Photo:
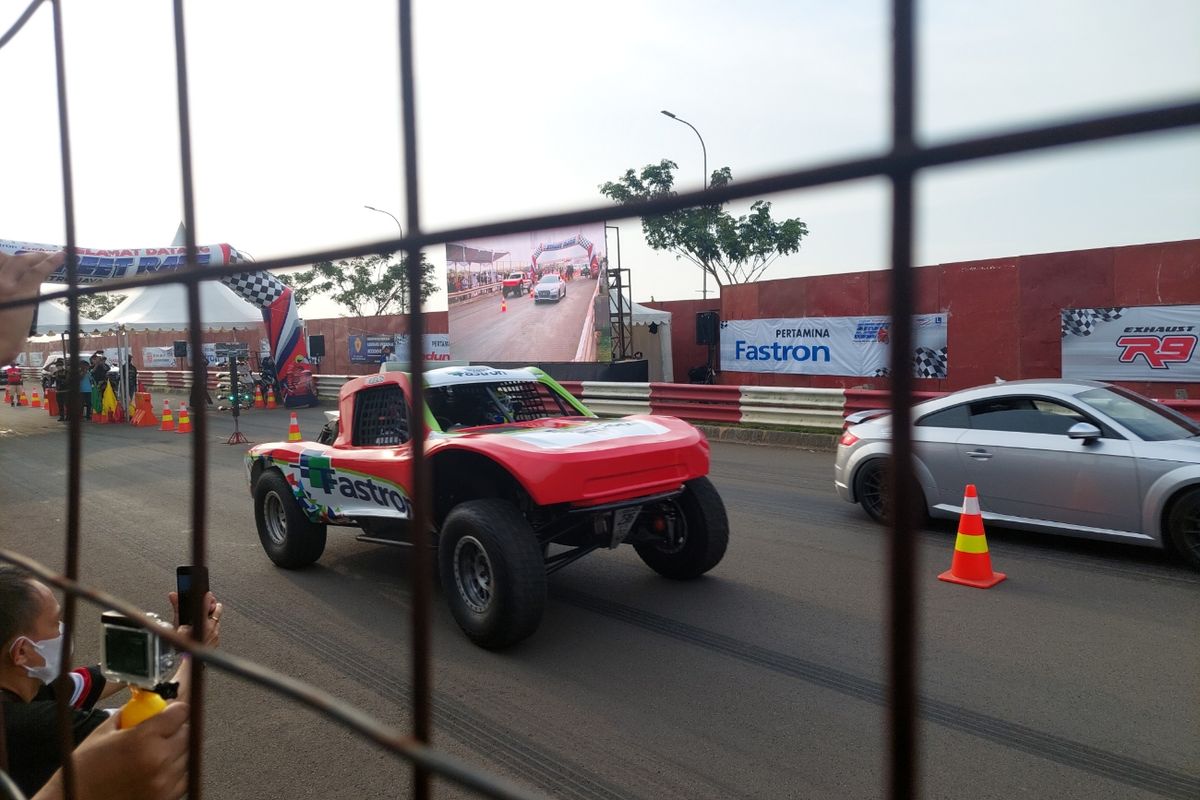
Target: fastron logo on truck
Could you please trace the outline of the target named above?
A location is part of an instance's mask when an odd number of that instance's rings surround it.
[[[318,513],[332,518],[377,517],[410,518],[412,513],[411,501],[401,487],[375,476],[370,476],[335,465],[322,451],[301,452],[298,463],[287,463],[285,475],[305,510],[311,514]]]

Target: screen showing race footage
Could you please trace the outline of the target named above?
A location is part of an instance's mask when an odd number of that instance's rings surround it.
[[[597,322],[602,328],[608,320],[595,317],[596,300],[606,291],[602,274],[607,264],[603,223],[575,228],[564,228],[451,243],[445,249],[449,324],[454,358],[480,363],[497,362],[560,362],[596,360]]]

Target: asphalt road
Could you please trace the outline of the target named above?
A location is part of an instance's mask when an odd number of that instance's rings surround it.
[[[506,299],[506,312],[501,312],[501,299],[499,295],[490,296],[450,309],[450,331],[452,355],[457,359],[469,359],[476,362],[500,361],[572,361],[575,356],[591,299],[596,289],[596,281],[577,278],[567,284],[567,295],[556,302],[535,302],[527,294]]]
[[[556,797],[603,800],[615,798],[854,798],[882,796],[885,773],[885,552],[883,532],[833,494],[830,454],[715,443],[712,475],[729,509],[733,536],[727,558],[709,577],[683,585],[658,578],[627,548],[594,554],[551,577],[551,603],[536,637],[505,653],[488,653],[467,643],[439,599],[434,614],[436,746]],[[995,564],[1010,580],[987,592],[941,583],[934,577],[949,564],[954,530],[936,525],[920,535],[921,787],[926,798],[1194,798],[1200,795],[1200,576],[1151,551],[991,529],[988,536]],[[238,447],[228,447],[229,419],[219,418],[211,434],[209,527],[212,585],[226,605],[223,647],[318,685],[398,726],[407,724],[409,598],[406,551],[365,544],[331,529],[328,549],[316,567],[293,573],[272,567],[258,545]],[[189,561],[189,437],[114,426],[86,429],[82,578],[148,608],[164,611],[174,565]],[[205,771],[209,797],[345,798],[407,796],[407,768],[314,714],[229,676],[211,672]],[[63,561],[65,434],[56,422],[0,407],[1,542],[61,569]],[[241,426],[255,442],[284,435],[286,412],[251,412]],[[81,659],[97,658],[97,626],[88,624],[75,637]],[[320,414],[305,410],[301,430],[315,436]],[[452,785],[438,782],[439,797],[470,796]]]

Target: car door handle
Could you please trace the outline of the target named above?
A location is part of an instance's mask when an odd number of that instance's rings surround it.
[[[990,460],[993,456],[992,452],[980,449],[969,451],[966,454],[973,459],[983,461]]]

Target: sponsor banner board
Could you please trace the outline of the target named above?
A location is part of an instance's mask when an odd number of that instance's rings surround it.
[[[1167,306],[1113,307],[1066,309],[1061,311],[1062,373],[1064,378],[1116,381],[1149,381],[1200,382],[1200,305]]]
[[[720,367],[721,371],[875,377],[886,377],[889,373],[890,318],[877,317],[836,317],[734,320],[722,321],[720,333]],[[914,344],[913,362],[914,376],[924,378],[944,378],[948,376],[947,313],[913,316]]]
[[[380,363],[384,346],[392,346],[394,351],[390,360],[400,362],[406,361],[409,344],[408,334],[367,334],[363,335],[349,335],[348,341],[349,362],[359,364]],[[447,333],[424,334],[423,341],[423,352],[427,361],[450,361],[450,339]]]
[[[172,346],[151,346],[142,348],[142,367],[147,369],[176,368],[178,361],[174,355],[174,350]]]

